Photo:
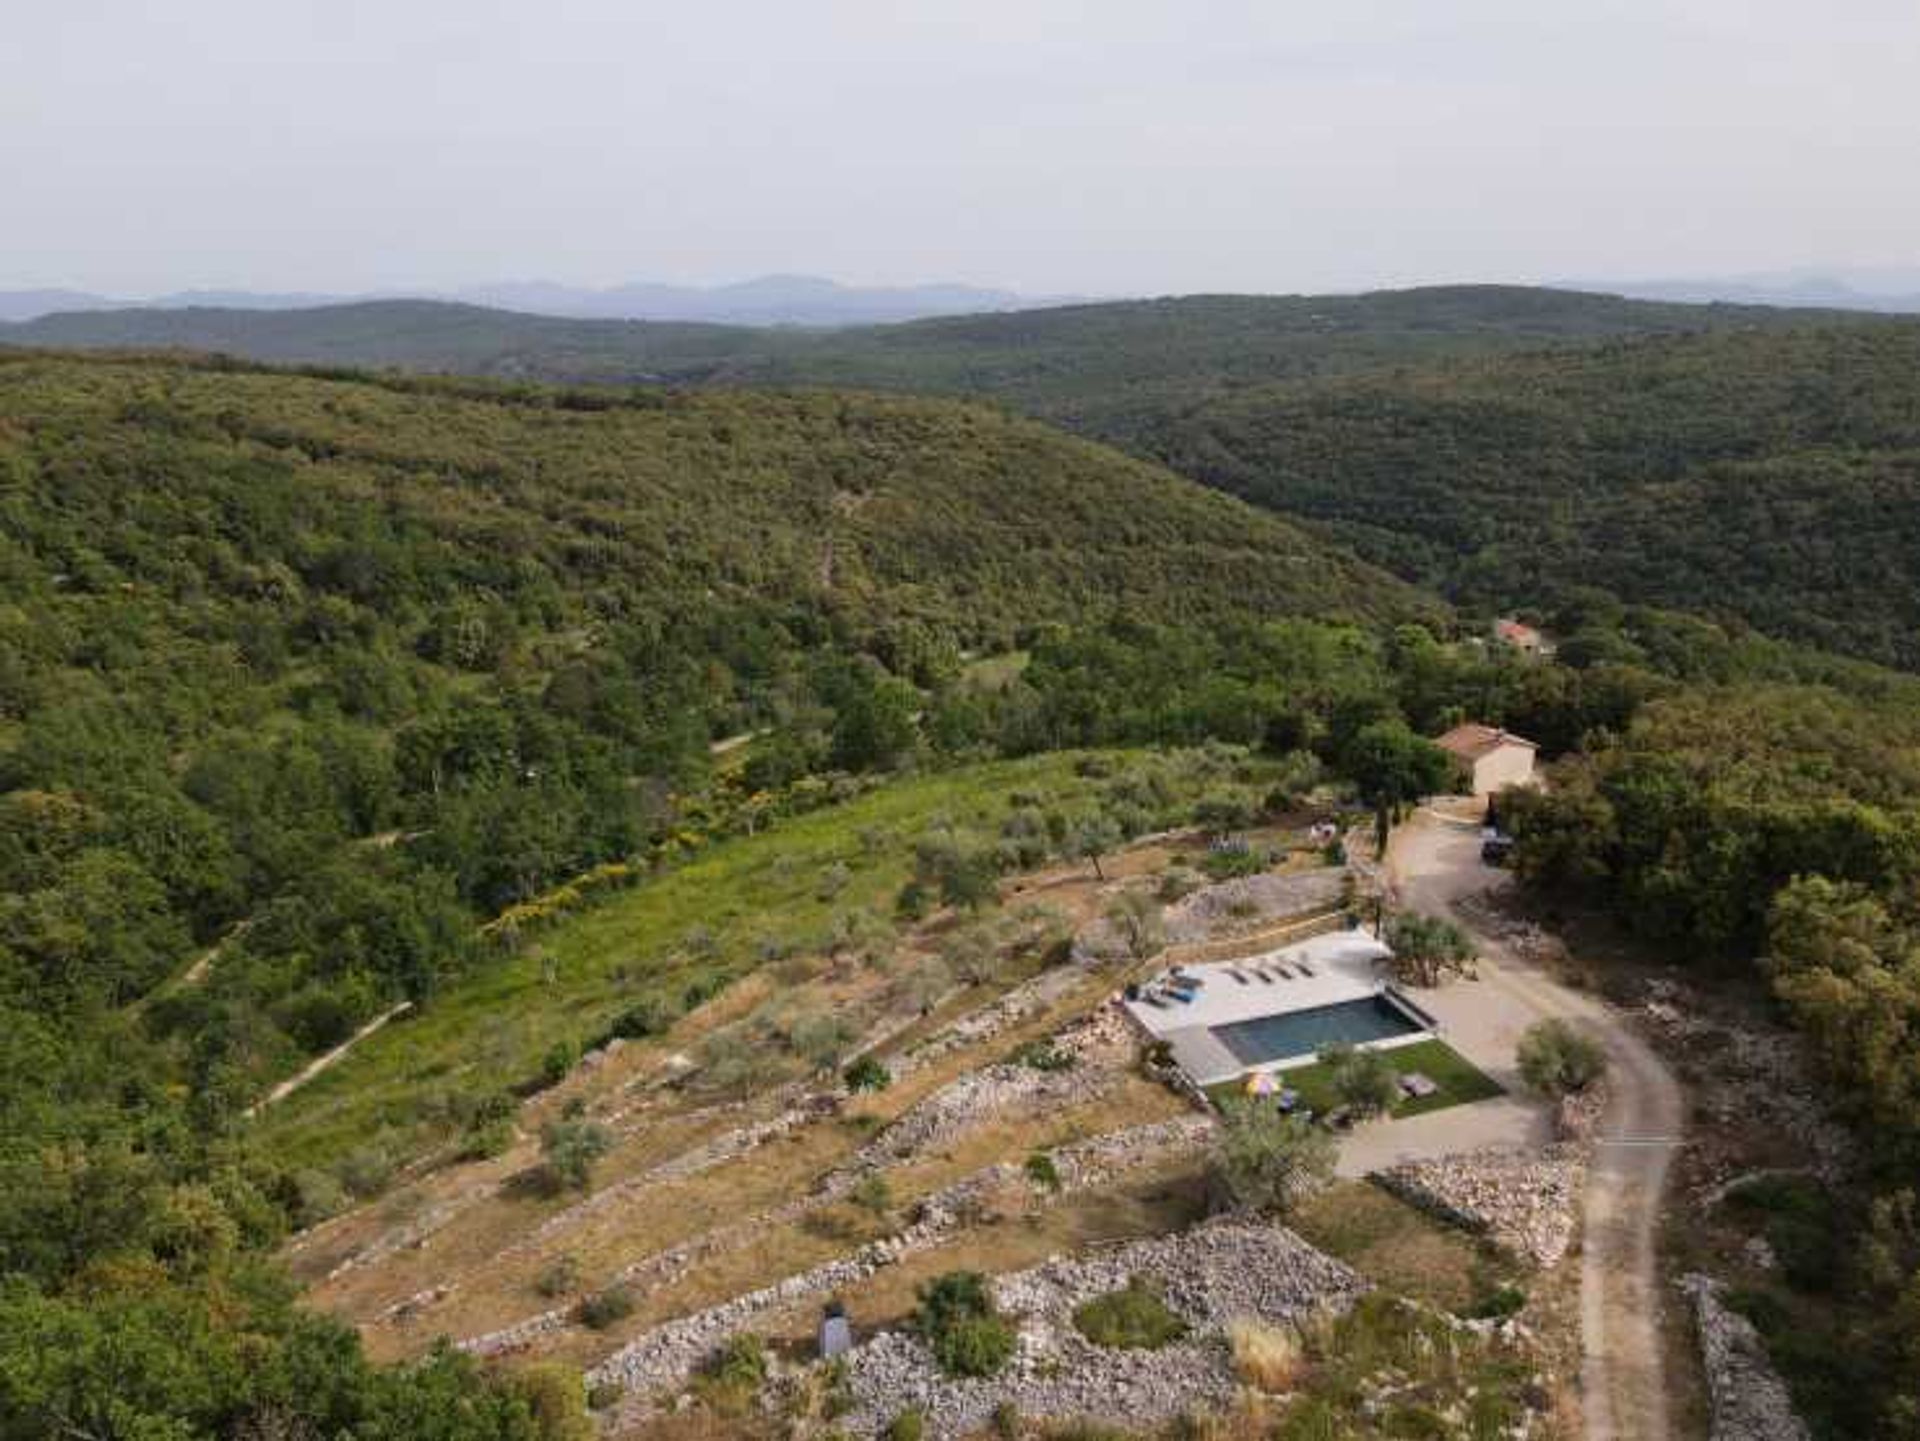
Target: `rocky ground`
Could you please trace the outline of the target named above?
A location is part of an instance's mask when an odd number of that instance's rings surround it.
[[[1348,874],[1344,867],[1320,867],[1309,870],[1251,875],[1206,886],[1165,908],[1162,918],[1165,944],[1172,946],[1197,944],[1249,932],[1291,917],[1310,915],[1337,905],[1345,892]],[[1133,955],[1128,940],[1112,922],[1102,918],[1087,924],[1074,939],[1074,955],[1085,965],[1105,964],[1128,959]]]
[[[844,1422],[855,1435],[876,1435],[902,1410],[919,1409],[930,1437],[957,1437],[987,1424],[996,1408],[1009,1404],[1025,1417],[1080,1418],[1145,1425],[1230,1399],[1237,1387],[1223,1328],[1242,1316],[1283,1322],[1351,1303],[1366,1287],[1356,1273],[1275,1223],[1226,1218],[1179,1235],[1140,1241],[1097,1255],[1053,1260],[994,1281],[996,1304],[1018,1326],[1019,1347],[1005,1371],[992,1378],[957,1380],[944,1376],[921,1341],[904,1332],[885,1332],[851,1354],[847,1379],[856,1405]],[[1161,1287],[1167,1305],[1193,1328],[1186,1340],[1155,1350],[1115,1350],[1094,1345],[1079,1334],[1070,1317],[1080,1303],[1123,1287],[1137,1275]]]
[[[1828,1113],[1810,1073],[1802,1041],[1789,1032],[1720,1017],[1687,987],[1676,981],[1655,979],[1645,984],[1637,1011],[1650,1034],[1683,1066],[1698,1106],[1713,1119],[1706,1134],[1733,1134],[1757,1129],[1769,1133],[1806,1159],[1814,1171],[1831,1184],[1844,1180],[1858,1160],[1852,1138]],[[1711,1151],[1695,1148],[1709,1173],[1700,1177],[1702,1185],[1723,1186],[1728,1176],[1711,1174],[1736,1163],[1710,1161]]]
[[[1554,1266],[1568,1252],[1577,1231],[1595,1123],[1605,1105],[1602,1087],[1564,1100],[1556,1116],[1557,1142],[1543,1151],[1490,1148],[1397,1165],[1372,1175],[1377,1184],[1433,1215],[1484,1236],[1513,1255],[1540,1267]]]

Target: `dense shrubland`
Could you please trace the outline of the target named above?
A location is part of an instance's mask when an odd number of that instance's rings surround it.
[[[1838,1111],[1858,1128],[1869,1167],[1866,1192],[1826,1197],[1779,1239],[1786,1287],[1838,1319],[1814,1325],[1771,1292],[1735,1298],[1762,1327],[1825,1435],[1920,1435],[1914,1357],[1920,1354],[1920,1236],[1915,1197],[1920,1194],[1920,893],[1920,702],[1914,683],[1903,680],[1851,689],[1773,684],[1705,687],[1654,701],[1631,725],[1556,767],[1553,791],[1504,801],[1504,820],[1517,834],[1516,869],[1544,892],[1595,902],[1702,969],[1757,965],[1783,1015],[1806,1035]],[[1800,1261],[1811,1234],[1819,1259]]]
[[[1920,396],[1911,381],[1920,352],[1920,325],[1901,323],[1691,335],[1396,370],[1319,383],[1256,386],[1159,419],[1137,447],[1179,470],[1288,515],[1316,521],[1374,561],[1477,606],[1556,605],[1578,587],[1599,587],[1626,601],[1697,611],[1838,652],[1920,669],[1920,505]]]

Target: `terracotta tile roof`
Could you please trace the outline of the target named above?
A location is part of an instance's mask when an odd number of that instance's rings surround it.
[[[1507,731],[1477,723],[1465,723],[1455,727],[1436,739],[1435,744],[1466,761],[1476,761],[1504,745],[1513,744],[1537,750],[1535,743]]]

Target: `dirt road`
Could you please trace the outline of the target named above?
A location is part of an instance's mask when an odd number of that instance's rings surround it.
[[[1681,1088],[1656,1054],[1600,1002],[1552,981],[1489,937],[1476,931],[1482,950],[1481,980],[1540,1015],[1576,1020],[1604,1043],[1610,1056],[1610,1098],[1586,1195],[1581,1266],[1582,1396],[1587,1436],[1595,1441],[1661,1441],[1671,1433],[1659,1314],[1667,1302],[1658,1279],[1656,1240],[1668,1171],[1685,1120]],[[1430,912],[1452,912],[1455,901],[1501,882],[1502,873],[1481,863],[1477,824],[1423,809],[1393,837],[1386,870],[1403,906]]]

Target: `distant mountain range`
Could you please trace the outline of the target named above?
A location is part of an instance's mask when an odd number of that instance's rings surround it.
[[[1611,293],[1634,299],[1687,303],[1729,303],[1783,307],[1855,310],[1893,314],[1920,313],[1920,267],[1890,267],[1874,269],[1819,271],[1793,271],[1743,276],[1613,282],[1576,282],[1578,288]]]
[[[825,278],[799,275],[772,275],[726,285],[703,287],[638,282],[598,290],[536,280],[442,290],[391,290],[375,294],[265,293],[236,290],[191,290],[143,299],[118,298],[65,288],[0,291],[0,322],[27,322],[50,314],[135,309],[291,310],[374,300],[418,299],[462,302],[497,309],[564,318],[700,322],[758,326],[832,327],[895,322],[950,315],[1013,311],[1068,303],[1077,297],[1029,297],[1011,291],[948,283],[895,287],[848,286]]]

